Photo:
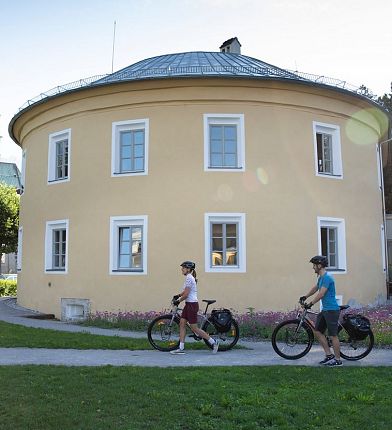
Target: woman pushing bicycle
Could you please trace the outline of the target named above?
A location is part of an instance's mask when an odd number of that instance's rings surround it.
[[[340,355],[340,345],[338,335],[338,324],[340,309],[335,296],[335,285],[333,277],[327,273],[328,261],[327,257],[321,256],[315,256],[309,262],[313,264],[313,268],[318,277],[317,284],[304,296],[300,297],[300,302],[306,309],[310,309],[314,304],[321,300],[323,307],[322,311],[318,314],[314,331],[315,335],[324,349],[326,356],[320,363],[331,367],[343,366]],[[324,333],[328,327],[328,333],[332,342],[334,354],[332,354]],[[315,297],[308,303],[304,303],[307,298],[315,294],[317,293]]]
[[[220,344],[197,326],[197,316],[199,308],[197,294],[197,281],[195,268],[196,268],[195,262],[185,261],[180,265],[183,275],[186,276],[183,287],[183,291],[179,294],[173,297],[175,306],[176,305],[185,300],[185,306],[182,312],[180,322],[180,341],[179,348],[171,352],[171,354],[185,354],[184,347],[185,347],[186,325],[188,321],[193,332],[198,336],[208,341],[213,348],[211,352],[216,353]]]

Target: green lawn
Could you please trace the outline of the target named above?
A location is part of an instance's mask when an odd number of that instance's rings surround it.
[[[12,324],[0,321],[0,347],[28,347],[32,348],[75,349],[113,349],[144,350],[153,349],[147,339],[147,333],[145,339],[130,338],[126,338],[115,336],[95,335],[87,333],[83,333],[65,332],[53,330],[27,327],[20,325]],[[198,342],[186,342],[186,348],[191,350],[200,349],[208,349],[203,341]],[[246,347],[236,345],[235,349],[247,349]],[[0,423],[0,430],[1,430],[1,421]]]
[[[0,367],[0,428],[16,430],[76,429],[87,430],[136,430],[140,429],[217,430],[293,429],[342,430],[359,429],[390,430],[392,421],[392,405],[391,396],[392,376],[390,368],[345,368],[337,369],[290,367],[180,368],[173,369],[124,367],[76,368],[45,366],[17,366],[13,367]]]

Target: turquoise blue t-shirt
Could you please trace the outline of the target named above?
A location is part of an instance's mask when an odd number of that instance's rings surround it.
[[[324,286],[327,290],[324,296],[321,300],[322,302],[322,306],[323,310],[339,310],[339,306],[336,300],[335,282],[333,277],[326,272],[323,276],[319,276],[317,283],[317,287],[319,291]]]

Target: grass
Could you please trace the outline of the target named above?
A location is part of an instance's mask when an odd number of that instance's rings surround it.
[[[126,338],[115,336],[111,336],[95,335],[87,333],[64,332],[53,330],[27,327],[20,325],[12,324],[0,321],[0,347],[27,347],[31,348],[78,349],[113,349],[144,350],[153,349],[149,343],[147,339]],[[187,343],[187,349],[207,349],[203,341],[196,343]],[[1,428],[1,418],[0,420],[0,430]]]
[[[179,368],[173,369],[123,367],[75,368],[44,366],[0,367],[0,428],[4,430],[43,430],[56,429],[132,430],[145,429],[218,430],[290,429],[347,430],[365,428],[369,430],[390,430],[392,421],[392,403],[390,393],[392,376],[389,368],[349,368],[335,369],[292,367]]]

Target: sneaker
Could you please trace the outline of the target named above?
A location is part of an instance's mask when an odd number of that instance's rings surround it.
[[[319,362],[319,364],[324,365],[325,365],[334,360],[335,358],[336,357],[332,354],[328,355],[327,355],[323,360]]]
[[[215,354],[218,352],[219,346],[219,342],[216,338],[215,341],[215,343],[213,345],[212,353]]]
[[[185,353],[184,349],[182,349],[179,348],[177,349],[169,352],[172,354],[175,355],[180,355],[185,354]]]
[[[343,366],[343,364],[341,360],[334,359],[334,360],[327,363],[326,366],[331,367],[336,367]]]

